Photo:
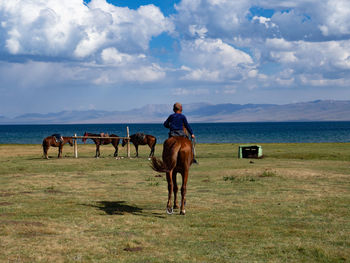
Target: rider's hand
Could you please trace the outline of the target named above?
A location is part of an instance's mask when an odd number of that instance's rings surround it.
[[[193,138],[195,138],[195,135],[193,134],[190,136]]]

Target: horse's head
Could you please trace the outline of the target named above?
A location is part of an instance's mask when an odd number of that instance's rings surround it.
[[[87,138],[88,134],[89,133],[85,132],[83,137],[82,140],[85,145]]]
[[[71,137],[69,137],[68,142],[70,145],[71,146],[73,146],[73,138]]]
[[[124,145],[127,144],[127,139],[123,138],[122,143],[122,147],[126,146]]]

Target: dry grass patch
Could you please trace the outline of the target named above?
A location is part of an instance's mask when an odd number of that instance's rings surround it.
[[[95,145],[79,145],[79,158],[42,159],[38,146],[4,146],[12,151],[0,149],[0,256],[0,261],[39,262],[281,262],[346,262],[350,260],[350,212],[348,208],[350,201],[349,161],[335,158],[338,154],[333,150],[327,155],[330,146],[342,151],[342,156],[350,156],[350,147],[337,144],[312,144],[263,144],[265,158],[257,160],[237,159],[236,145],[198,144],[197,149],[199,165],[192,165],[188,185],[186,216],[175,214],[171,216],[166,215],[167,185],[165,177],[151,171],[147,157],[150,149],[144,147],[140,149],[141,158],[115,160],[112,156],[113,150],[106,147],[101,148],[102,159],[93,158]],[[160,144],[156,151],[157,156],[161,155]]]

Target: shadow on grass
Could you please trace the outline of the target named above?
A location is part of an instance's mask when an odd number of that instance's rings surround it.
[[[128,213],[136,215],[140,215],[142,212],[142,208],[140,208],[136,206],[132,206],[125,204],[125,201],[99,201],[101,202],[97,202],[97,204],[95,207],[103,211],[107,214],[112,215],[122,215],[126,213]]]
[[[90,204],[85,206],[88,206],[96,208],[97,208],[105,212],[106,214],[111,215],[120,215],[131,214],[141,216],[149,216],[149,214],[144,214],[142,208],[135,206],[131,206],[126,204],[125,201],[99,201],[98,200],[97,205]],[[160,218],[165,218],[165,216],[161,214],[154,212],[153,211],[152,216]]]
[[[123,215],[127,213],[129,214],[138,215],[142,215],[142,208],[125,204],[125,201],[114,201],[116,202],[110,201],[100,201],[95,205],[91,204],[87,205],[87,204],[84,206],[89,206],[97,208],[105,212],[106,214],[111,215]]]

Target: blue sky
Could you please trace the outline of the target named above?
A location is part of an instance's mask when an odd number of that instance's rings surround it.
[[[27,113],[45,113],[66,110],[126,110],[150,104],[171,104],[177,101],[185,103],[207,102],[215,104],[222,103],[266,103],[283,104],[321,99],[350,100],[350,1],[346,0],[200,0],[147,0],[138,1],[122,0],[48,0],[14,1],[0,0],[0,115],[11,117]]]

